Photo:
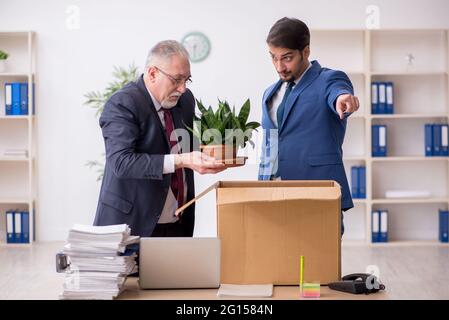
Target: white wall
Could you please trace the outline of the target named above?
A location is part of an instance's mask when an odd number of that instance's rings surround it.
[[[193,30],[203,31],[211,39],[212,51],[207,60],[199,64],[192,64],[194,94],[206,103],[215,104],[217,97],[226,98],[238,106],[249,96],[252,103],[251,119],[260,120],[260,101],[263,90],[277,78],[270,62],[264,40],[271,25],[282,16],[296,16],[313,28],[360,29],[365,27],[365,7],[371,4],[379,5],[381,28],[449,28],[449,2],[445,0],[420,1],[400,0],[369,1],[365,0],[316,1],[288,0],[214,1],[210,0],[134,1],[40,0],[0,0],[0,30],[34,30],[37,34],[37,90],[38,132],[39,210],[37,214],[37,239],[44,240],[64,240],[72,223],[91,223],[94,217],[100,184],[96,182],[96,173],[85,166],[86,161],[100,158],[104,148],[98,121],[94,116],[94,111],[83,105],[85,93],[92,90],[102,90],[108,82],[114,65],[126,66],[133,61],[142,68],[148,49],[156,42],[165,39],[181,39],[184,34]],[[210,194],[197,205],[196,235],[215,235],[215,208],[214,195]],[[256,179],[257,165],[253,156],[252,163],[242,168],[228,170],[216,176],[196,176],[197,193],[218,179]],[[80,30],[69,30],[66,26],[68,5],[77,5],[80,10]]]

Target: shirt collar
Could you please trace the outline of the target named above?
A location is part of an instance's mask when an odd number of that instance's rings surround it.
[[[146,87],[147,90],[151,98],[157,112],[161,111],[162,106],[161,105],[155,98],[149,89]]]
[[[301,75],[298,79],[294,80],[295,86],[298,84],[308,71],[311,67],[312,65],[309,61],[308,63],[308,67],[306,69]]]

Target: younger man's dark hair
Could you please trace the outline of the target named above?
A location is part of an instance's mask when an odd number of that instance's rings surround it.
[[[306,46],[310,44],[310,32],[306,24],[299,19],[291,18],[284,17],[276,22],[271,28],[268,35],[266,40],[267,44],[275,47],[279,47],[302,51]]]

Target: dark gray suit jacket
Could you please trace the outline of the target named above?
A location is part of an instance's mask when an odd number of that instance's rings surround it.
[[[169,143],[163,127],[143,80],[143,75],[136,82],[132,82],[112,95],[105,105],[99,121],[105,143],[106,155],[106,164],[94,224],[99,226],[125,223],[129,225],[133,235],[146,236],[151,235],[160,217],[169,190],[171,179],[171,174],[163,174],[163,167],[164,155],[170,153]],[[177,106],[171,109],[173,117],[175,128],[185,128],[184,123],[192,128],[195,104],[193,95],[188,89],[180,98]],[[194,206],[190,206],[184,212],[181,220],[186,236],[192,236],[194,225]],[[194,197],[194,186],[193,171],[184,168],[187,186],[187,202]],[[190,133],[190,150],[182,150],[188,153],[192,148],[193,137]]]

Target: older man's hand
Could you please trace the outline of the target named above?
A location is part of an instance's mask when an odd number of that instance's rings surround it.
[[[180,154],[175,156],[175,168],[179,168],[184,167],[189,168],[201,174],[206,174],[210,173],[214,174],[222,171],[226,169],[225,164],[221,162],[219,162],[214,158],[207,155],[201,152],[197,151],[192,151],[194,152]]]
[[[344,119],[345,115],[343,114],[348,113],[352,113],[358,110],[360,105],[357,97],[350,94],[343,94],[339,96],[338,95],[335,108],[340,117],[340,119]]]

